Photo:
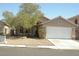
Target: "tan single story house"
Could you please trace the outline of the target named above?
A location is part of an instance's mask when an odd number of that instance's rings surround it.
[[[41,36],[46,39],[73,39],[71,38],[75,39],[76,38],[76,34],[75,30],[77,27],[77,25],[70,21],[63,18],[63,17],[60,16],[55,18],[51,20],[50,21],[47,17],[43,17],[39,22],[40,22],[38,25],[39,29],[40,27],[42,31],[42,35]],[[3,34],[1,33],[5,34],[9,34],[10,32],[10,27],[8,26],[9,25],[4,22],[0,21],[0,34]],[[32,31],[33,33],[36,31]],[[34,28],[33,30],[35,30]],[[40,31],[40,33],[41,33],[41,32]]]
[[[72,39],[73,37],[73,40],[76,36],[75,35],[75,29],[77,26],[73,23],[67,20],[60,16],[58,17],[57,17],[53,19],[48,21],[41,24],[40,25],[41,29],[42,27],[43,32],[44,32],[42,36],[47,39]]]

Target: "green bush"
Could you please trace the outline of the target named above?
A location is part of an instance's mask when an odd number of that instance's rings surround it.
[[[45,32],[44,28],[40,27],[38,30],[38,34],[40,39],[44,39],[45,37]]]
[[[0,35],[4,35],[4,33],[2,32],[0,32]]]

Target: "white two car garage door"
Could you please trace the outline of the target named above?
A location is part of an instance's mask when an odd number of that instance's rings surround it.
[[[46,38],[49,39],[70,39],[71,38],[72,28],[68,27],[47,27],[46,30]]]

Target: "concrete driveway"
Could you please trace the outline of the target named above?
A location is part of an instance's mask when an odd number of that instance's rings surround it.
[[[68,40],[64,39],[47,39],[54,44],[56,48],[61,49],[79,49],[79,42],[76,41],[71,39],[66,39]]]

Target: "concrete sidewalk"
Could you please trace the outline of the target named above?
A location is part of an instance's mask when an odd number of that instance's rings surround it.
[[[10,45],[4,44],[0,44],[0,47],[12,47],[16,48],[14,47],[26,48],[44,48],[55,49],[59,49],[63,50],[61,49],[66,50],[79,50],[79,48],[74,48],[68,47],[64,47],[52,46],[39,46],[41,45],[37,46],[32,46],[20,45]]]

